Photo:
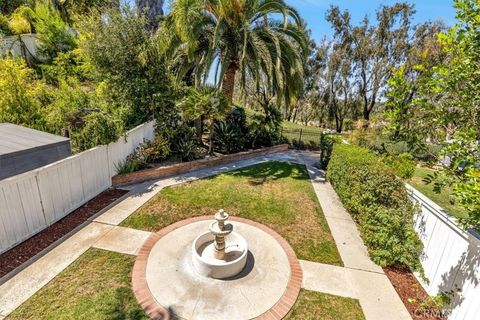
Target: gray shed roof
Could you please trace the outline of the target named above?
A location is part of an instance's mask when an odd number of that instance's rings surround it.
[[[67,138],[36,130],[9,123],[0,123],[0,158],[5,157],[9,157],[15,154],[16,155],[20,154],[28,150],[35,149],[41,149],[55,145],[64,143],[70,139]]]

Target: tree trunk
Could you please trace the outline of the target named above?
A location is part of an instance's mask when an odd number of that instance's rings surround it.
[[[194,123],[196,136],[201,146],[202,144],[203,126],[202,116],[201,118],[201,116],[194,120]]]
[[[214,126],[214,122],[212,119],[212,122],[209,127],[209,145],[208,154],[211,155],[213,154],[213,144]]]
[[[365,106],[363,112],[364,123],[363,124],[363,128],[367,129],[369,125],[370,115],[370,111],[367,106]]]
[[[146,17],[148,21],[148,25],[147,27],[149,31],[154,32],[158,29],[158,26],[160,21],[160,17],[163,16],[163,8],[164,0],[135,0],[138,12]]]
[[[233,101],[233,98],[235,86],[235,79],[236,73],[238,68],[236,62],[231,62],[224,76],[222,84],[222,90],[225,95],[230,103],[234,102]]]
[[[295,122],[296,121],[298,108],[295,108],[295,110],[293,114],[293,120],[291,121]]]
[[[338,115],[338,111],[335,112],[335,117],[336,131],[337,133],[341,133],[343,128],[343,118]]]

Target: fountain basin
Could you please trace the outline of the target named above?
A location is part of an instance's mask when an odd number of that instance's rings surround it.
[[[225,239],[225,258],[221,260],[214,258],[214,242],[215,238],[213,234],[209,232],[205,233],[200,235],[194,240],[192,248],[193,265],[198,274],[207,277],[217,279],[223,279],[232,277],[240,273],[244,268],[247,262],[247,256],[248,250],[246,240],[236,232],[230,233]]]

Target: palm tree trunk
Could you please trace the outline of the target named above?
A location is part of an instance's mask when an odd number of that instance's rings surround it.
[[[235,62],[231,62],[224,76],[222,84],[222,90],[225,95],[230,103],[234,102],[233,101],[233,97],[235,85],[235,78],[237,70],[237,66]]]
[[[209,155],[213,155],[213,144],[214,126],[214,122],[213,119],[209,127],[209,146],[208,153]]]

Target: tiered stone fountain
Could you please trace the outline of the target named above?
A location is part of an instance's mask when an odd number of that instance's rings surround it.
[[[229,220],[229,214],[220,209],[214,216],[214,221],[209,217],[197,217],[178,222],[167,227],[152,235],[141,248],[132,273],[132,284],[137,299],[151,319],[206,319],[210,320],[239,319],[280,319],[284,317],[295,301],[300,289],[302,274],[299,263],[293,251],[286,241],[269,228],[252,221],[234,217]]]
[[[212,222],[209,227],[209,231],[197,237],[193,243],[193,264],[196,270],[200,275],[217,279],[222,279],[232,277],[240,273],[244,268],[247,262],[247,244],[244,238],[233,230],[233,224],[226,222],[230,216],[222,209],[217,212],[214,217],[216,221]]]

